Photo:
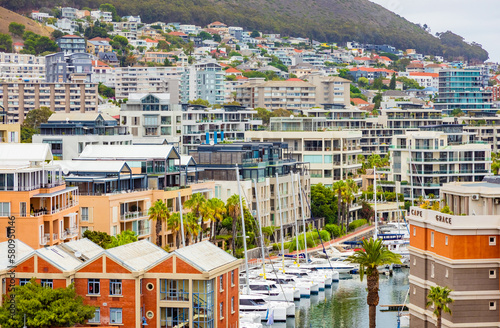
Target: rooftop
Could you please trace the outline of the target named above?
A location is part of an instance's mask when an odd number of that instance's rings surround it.
[[[80,155],[78,159],[83,160],[97,159],[106,160],[135,160],[162,159],[178,159],[180,156],[173,146],[169,145],[88,145]]]

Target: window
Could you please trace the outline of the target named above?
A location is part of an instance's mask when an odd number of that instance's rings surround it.
[[[193,326],[198,327],[214,327],[214,320],[216,316],[216,304],[214,301],[214,290],[216,283],[216,279],[212,279],[208,281],[202,280],[192,280],[192,296]]]
[[[221,302],[220,305],[220,319],[223,319],[223,302]]]
[[[429,246],[434,247],[434,232],[431,232],[431,242],[430,240],[431,245]]]
[[[435,267],[433,262],[431,265],[431,278],[434,278],[435,274]]]
[[[95,311],[94,317],[92,319],[88,320],[88,323],[100,323],[100,308],[96,308]]]
[[[413,261],[413,265],[416,265],[416,258],[414,258]]]
[[[160,310],[160,327],[164,328],[167,327],[185,327],[189,326],[189,308],[165,308],[161,307]]]
[[[449,274],[448,268],[447,270],[446,268],[445,274],[445,278],[448,278]]]
[[[10,203],[8,202],[0,202],[0,217],[5,216],[10,216]]]
[[[496,301],[490,301],[489,304],[489,309],[492,310],[496,310]]]
[[[160,280],[160,300],[184,301],[189,301],[189,282],[190,281],[186,280],[161,279]]]
[[[234,313],[235,312],[234,307],[234,297],[235,296],[231,297],[231,313]]]
[[[489,244],[490,246],[495,245],[496,245],[496,237],[494,236],[490,236],[489,239]]]
[[[41,286],[44,287],[51,288],[52,290],[53,286],[53,280],[51,279],[41,279]]]
[[[27,213],[27,203],[25,202],[20,202],[19,206],[20,216],[22,217],[26,217]]]
[[[490,270],[489,271],[489,278],[493,279],[496,278],[496,270],[492,269]]]
[[[100,293],[100,279],[88,279],[88,294],[91,295],[99,295]]]
[[[29,283],[30,281],[31,280],[26,278],[23,278],[19,279],[19,286],[23,286]]]
[[[110,282],[110,295],[122,295],[122,281],[117,279],[111,279]]]
[[[221,274],[220,279],[220,290],[221,292],[224,290],[223,286],[224,288],[223,281],[223,277]]]
[[[413,230],[413,235],[416,236],[416,227],[414,227]]]
[[[448,245],[448,236],[445,236],[445,245]]]
[[[234,270],[232,270],[231,273],[231,283],[233,287],[235,285],[234,278]]]
[[[413,287],[413,292],[414,296],[416,293],[416,289],[417,288]]]
[[[89,208],[87,207],[81,207],[81,221],[87,221],[88,223],[89,219],[88,213]]]
[[[122,322],[122,309],[120,308],[111,308],[110,311],[110,319],[111,323],[116,323],[121,324]]]

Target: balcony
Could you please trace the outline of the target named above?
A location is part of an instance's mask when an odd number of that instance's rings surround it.
[[[127,212],[123,214],[120,215],[120,220],[123,221],[133,221],[148,216],[148,212],[146,211],[138,211],[134,212]]]
[[[72,227],[64,229],[64,230],[61,234],[61,239],[63,240],[73,238],[77,236],[78,234],[78,227],[77,225],[73,225]]]
[[[50,238],[46,235],[48,234],[44,235],[45,236],[41,237],[40,244],[41,245],[43,246],[48,244],[50,240]]]
[[[145,237],[145,236],[149,236],[150,234],[150,229],[151,231],[150,227],[142,229],[141,229],[138,231],[134,231],[136,234],[138,238]]]

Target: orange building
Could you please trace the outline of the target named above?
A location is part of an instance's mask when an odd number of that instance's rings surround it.
[[[48,144],[28,144],[0,143],[0,242],[6,241],[12,232],[31,247],[38,248],[49,245],[55,245],[66,241],[75,240],[78,236],[78,205],[79,198],[78,187],[68,187],[62,179],[60,166],[54,165],[52,154]],[[9,217],[15,217],[13,228],[9,223]]]
[[[453,290],[450,296],[455,301],[449,306],[452,311],[452,315],[443,312],[443,327],[500,327],[500,285],[499,281],[500,257],[500,180],[495,177],[487,177],[481,182],[454,182],[443,185],[440,196],[454,214],[448,214],[418,207],[411,207],[408,216],[410,227],[410,324],[412,328],[434,327],[436,320],[432,313],[434,309],[426,308],[427,296],[431,286],[446,286]]]
[[[87,239],[84,239],[36,250],[17,240],[16,284],[26,284],[34,276],[39,283],[52,288],[58,288],[67,286],[74,282],[77,293],[84,298],[84,302],[96,308],[94,319],[88,320],[86,326],[119,326],[140,328],[146,325],[150,328],[163,327],[215,327],[234,328],[238,327],[239,291],[238,268],[242,261],[235,258],[209,242],[201,242],[169,253],[146,240],[139,241],[129,244],[105,250]],[[4,286],[8,280],[7,263],[0,260],[0,273]],[[7,253],[8,242],[0,243],[0,251]]]

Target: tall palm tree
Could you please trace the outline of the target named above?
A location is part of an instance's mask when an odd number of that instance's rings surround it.
[[[337,220],[341,225],[342,231],[343,229],[343,222],[341,213],[343,212],[342,209],[343,200],[342,202],[342,196],[346,187],[346,183],[342,180],[338,180],[340,181],[335,182],[333,186],[334,191],[337,195],[338,207],[337,216]]]
[[[356,182],[352,179],[347,179],[345,183],[344,193],[343,198],[345,202],[345,208],[346,212],[345,217],[346,221],[345,224],[347,227],[348,223],[350,207],[352,203],[356,198],[356,194],[358,193],[359,189],[359,188]]]
[[[433,314],[437,317],[436,327],[441,328],[442,324],[442,312],[452,314],[451,309],[447,306],[454,301],[449,296],[452,291],[447,287],[436,286],[430,288],[430,291],[427,297],[429,301],[426,303],[426,307],[433,306],[434,308]]]
[[[187,213],[184,225],[185,227],[185,234],[189,234],[190,238],[187,238],[186,245],[189,245],[190,241],[194,241],[197,240],[197,237],[201,231],[201,226],[198,222],[198,218],[192,213]]]
[[[376,308],[379,302],[379,275],[378,266],[394,263],[400,264],[400,255],[392,252],[383,246],[381,238],[374,240],[371,238],[363,240],[363,250],[359,250],[347,258],[346,261],[359,264],[360,266],[360,278],[362,282],[366,269],[367,281],[367,288],[368,292],[367,299],[367,303],[369,307],[369,328],[376,328]]]
[[[235,194],[228,198],[228,199],[226,204],[228,213],[232,218],[232,247],[233,257],[235,253],[236,236],[237,232],[237,222],[241,215],[239,196],[239,195]],[[243,207],[245,207],[245,201],[243,198],[242,201]]]
[[[206,218],[210,219],[210,226],[211,240],[214,241],[215,239],[217,227],[219,222],[223,220],[224,216],[227,212],[224,202],[220,199],[216,198],[210,198],[205,204],[204,212],[206,216]]]
[[[180,244],[180,232],[181,224],[180,213],[176,212],[171,215],[167,220],[167,228],[171,230],[172,234],[176,235],[175,236],[176,244],[176,248],[179,248]]]
[[[185,200],[184,207],[190,209],[196,218],[198,218],[201,220],[201,224],[203,224],[204,219],[203,214],[206,209],[207,208],[203,205],[206,204],[207,200],[202,193],[194,193],[191,198],[186,201]],[[197,243],[198,236],[197,234],[194,239]]]
[[[165,203],[159,198],[148,211],[149,219],[156,222],[156,244],[161,247],[161,239],[160,235],[162,230],[163,221],[165,223],[170,216],[170,213]]]

